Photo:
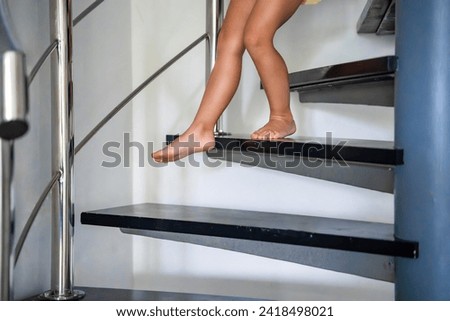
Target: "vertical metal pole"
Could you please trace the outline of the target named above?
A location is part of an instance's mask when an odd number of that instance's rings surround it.
[[[1,211],[0,220],[0,269],[1,273],[0,278],[0,301],[13,300],[13,274],[14,260],[12,246],[13,248],[14,228],[14,210],[12,198],[13,164],[14,164],[13,147],[13,141],[0,140],[0,151],[1,185],[0,189],[1,195],[0,200],[1,202],[0,207]]]
[[[214,67],[216,61],[218,36],[221,28],[224,16],[224,0],[206,0],[206,32],[208,35],[206,50],[206,82],[209,78],[210,74]],[[216,135],[224,135],[225,133],[223,127],[223,118],[221,117],[217,120],[215,131]]]
[[[52,57],[52,149],[52,172],[61,172],[61,177],[53,190],[52,209],[52,253],[51,276],[51,289],[43,294],[43,298],[53,300],[72,300],[82,298],[85,293],[73,290],[73,244],[74,222],[74,207],[72,203],[74,147],[73,122],[72,58],[72,5],[71,0],[50,0],[51,43],[56,40],[58,42],[56,53]]]
[[[396,132],[396,144],[398,148],[403,148],[405,164],[396,169],[395,202],[395,228],[396,238],[419,241],[419,258],[415,260],[398,258],[396,264],[396,300],[450,300],[450,164],[448,151],[450,146],[450,0],[397,0],[396,50],[399,61],[396,82],[396,108],[395,112]]]

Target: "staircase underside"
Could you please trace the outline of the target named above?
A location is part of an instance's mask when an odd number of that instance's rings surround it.
[[[378,35],[387,35],[395,33],[395,23],[396,15],[395,11],[396,5],[396,0],[368,0],[364,9],[361,15],[357,24],[357,29],[358,33],[375,33]]]
[[[256,241],[205,236],[184,234],[167,232],[162,232],[122,228],[120,230],[124,233],[148,237],[156,239],[167,240],[187,243],[243,253],[267,258],[290,262],[359,276],[368,278],[390,282],[394,282],[395,278],[395,266],[394,257],[381,255],[372,255],[364,253],[349,252],[293,245],[260,242]]]
[[[394,239],[392,224],[387,224],[366,222],[307,216],[236,210],[161,204],[140,204],[82,213],[81,218],[82,224],[113,227],[119,228],[126,233],[207,246],[251,254],[343,272],[386,281],[394,281],[394,256],[416,258],[418,254],[418,243]]]

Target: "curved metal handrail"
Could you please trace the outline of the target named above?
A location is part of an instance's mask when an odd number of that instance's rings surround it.
[[[14,265],[17,264],[20,254],[26,239],[33,224],[46,198],[57,181],[61,176],[61,172],[56,172],[49,183],[44,189],[41,195],[35,205],[22,231],[15,248]],[[56,39],[44,52],[40,57],[32,69],[32,70],[27,78],[27,83],[29,87],[33,81],[43,65],[50,56],[55,50],[57,48],[58,42]],[[74,26],[77,24],[87,16],[105,0],[97,0],[77,16],[73,21]],[[0,1],[0,5],[2,4]]]
[[[184,49],[178,54],[168,62],[160,68],[143,82],[130,94],[124,99],[93,128],[81,141],[75,148],[75,154],[77,154],[104,125],[109,121],[121,110],[134,98],[154,80],[181,58],[204,40],[208,38],[208,34],[205,33]]]
[[[106,116],[98,123],[75,148],[75,154],[79,152],[99,130],[121,110],[134,98],[154,80],[191,50],[208,37],[208,34],[205,33],[184,49],[178,54],[149,77],[130,94],[124,99]],[[61,176],[61,172],[57,172],[45,188],[35,205],[23,229],[16,245],[14,259],[14,265],[16,265],[20,256],[24,244],[31,228],[46,198],[57,181]],[[29,86],[45,61],[55,49],[58,43],[55,40],[47,49],[40,58],[33,69],[28,79]]]
[[[73,25],[74,27],[83,19],[88,15],[102,3],[105,1],[103,0],[97,0],[82,12],[75,18],[73,20]]]
[[[56,48],[59,42],[55,41],[44,51],[44,52],[40,58],[38,60],[29,75],[27,80],[28,86],[30,86],[35,77],[44,63],[47,59],[53,52]]]
[[[209,73],[214,64],[216,52],[209,47],[215,47],[217,39],[217,34],[221,24],[220,15],[223,8],[223,0],[207,0],[207,13],[209,20],[207,20],[207,32],[198,38],[155,72],[143,82],[106,115],[83,139],[74,150],[74,154],[78,153],[95,135],[106,124],[146,87],[175,63],[204,40],[208,40],[207,53],[207,73]],[[25,225],[17,243],[14,253],[14,265],[17,264],[23,246],[31,228],[45,200],[57,182],[65,175],[63,169],[59,169],[54,175],[48,184],[44,189],[33,209]],[[35,77],[47,59],[56,50],[58,50],[62,40],[57,39],[49,46],[38,60],[29,75],[27,81],[28,87],[32,83]],[[76,25],[80,22],[105,0],[97,0],[87,8],[72,21],[72,26]],[[59,289],[59,292],[49,291],[43,295],[49,298],[65,299],[78,296],[77,291],[73,291],[73,293],[68,293],[66,298]],[[5,0],[0,0],[0,9],[2,9],[3,1]],[[55,13],[59,17],[60,13]],[[68,17],[71,16],[69,11]],[[52,270],[52,278],[54,276]]]
[[[50,181],[45,188],[34,207],[26,223],[18,240],[15,248],[14,265],[16,265],[22,249],[26,239],[32,226],[45,200],[53,187],[61,176],[61,172],[56,172]]]
[[[46,198],[55,184],[57,180],[61,177],[61,172],[57,172],[49,183],[44,189],[42,193],[34,207],[21,233],[15,249],[14,265],[16,265],[22,249],[26,239],[37,216]],[[44,52],[38,60],[27,78],[27,82],[28,88],[33,81],[43,65],[57,47],[58,41],[55,40]],[[101,4],[105,0],[97,0],[76,17],[73,21],[73,25],[75,26]]]
[[[58,43],[57,41],[54,41],[44,52],[36,63],[29,75],[28,78],[28,86],[31,84],[37,74],[44,63],[57,47]],[[97,0],[77,16],[73,21],[73,25],[74,27],[86,17],[95,9],[106,0]]]

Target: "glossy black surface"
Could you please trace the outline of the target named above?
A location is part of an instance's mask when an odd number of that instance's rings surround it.
[[[360,79],[362,81],[369,81],[378,78],[383,75],[396,73],[395,72],[397,65],[397,60],[395,56],[385,56],[387,57],[382,57],[333,65],[313,69],[291,73],[289,76],[291,90],[296,90],[300,87],[322,84],[339,81]]]
[[[280,139],[267,141],[257,140],[253,140],[244,135],[234,136],[216,137],[216,152],[220,154],[221,151],[246,152],[248,155],[265,153],[263,154],[281,155],[301,157],[314,164],[316,159],[322,159],[342,162],[387,165],[399,165],[403,164],[403,151],[394,148],[393,142],[383,141],[364,140],[310,137],[301,137]]]
[[[393,107],[394,105],[394,89],[395,73],[397,66],[397,60],[395,56],[381,57],[328,66],[297,72],[293,73],[289,75],[290,87],[291,91],[297,91],[301,102],[314,102],[348,104],[358,104]]]
[[[293,215],[248,211],[174,205],[152,204],[140,204],[121,207],[85,212],[81,214],[81,223],[93,225],[178,233],[221,237],[306,246],[405,257],[413,258],[417,256],[418,250],[418,243],[396,240],[393,235],[393,225],[377,223],[335,219],[298,215]]]
[[[393,76],[381,76],[371,79],[360,79],[336,81],[331,84],[325,83],[316,85],[299,87],[297,90],[301,102],[322,103],[354,104],[361,105],[381,106],[388,107],[394,107],[395,103],[395,77]]]
[[[277,153],[276,148],[271,148],[259,151],[253,147],[247,148],[248,144],[240,144],[241,137],[236,141],[234,135],[230,134],[226,136],[216,136],[216,140],[224,139],[231,143],[217,144],[217,148],[207,152],[208,158],[224,161],[233,162],[245,167],[258,167],[339,183],[393,194],[394,172],[394,165],[369,162],[354,162],[338,160],[334,158],[314,158],[309,150],[321,150],[323,145],[327,144],[338,151],[341,159],[340,146],[336,147],[340,140],[323,138],[305,137],[294,139],[282,139],[281,142],[295,141],[300,144],[315,142],[314,146],[308,145],[303,149],[308,157],[302,156],[298,153]],[[353,140],[345,140],[353,149],[358,147],[393,150],[393,142],[381,141]],[[166,143],[168,144],[175,140],[179,135],[166,135]],[[395,151],[397,162],[402,164],[402,150]],[[330,155],[326,151],[323,156]],[[256,142],[249,139],[248,141]],[[273,139],[270,143],[274,143]]]

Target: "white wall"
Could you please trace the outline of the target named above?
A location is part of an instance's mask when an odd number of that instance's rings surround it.
[[[134,285],[138,288],[188,292],[195,292],[289,300],[308,299],[393,299],[393,284],[235,253],[189,245],[136,237],[133,246]],[[392,195],[255,168],[228,167],[213,168],[188,166],[184,169],[173,164],[164,168],[138,167],[136,162],[133,169],[134,203],[153,202],[255,210],[387,222],[393,222],[393,199]],[[291,71],[366,58],[394,54],[394,40],[392,36],[356,35],[356,24],[366,0],[325,0],[319,5],[302,8],[279,33],[276,42]],[[135,86],[188,44],[204,32],[205,0],[133,0],[132,5],[132,26],[133,82]],[[159,148],[168,133],[180,133],[187,127],[194,116],[204,85],[204,45],[192,51],[146,90],[134,103],[134,120],[133,139],[142,142],[154,142]],[[335,137],[393,140],[393,110],[389,108],[324,104],[300,104],[296,95],[292,94],[292,106],[299,128],[298,135],[325,136],[325,132],[332,132]],[[250,59],[246,55],[241,86],[226,115],[226,130],[236,133],[250,133],[264,124],[269,114],[264,94],[259,88],[259,80]],[[202,156],[197,154],[196,159],[201,160]]]
[[[109,169],[101,166],[103,159],[102,146],[107,142],[120,140],[124,133],[133,130],[132,122],[133,105],[129,104],[95,136],[79,153],[75,159],[75,253],[74,257],[75,267],[75,285],[129,288],[132,283],[132,262],[129,255],[132,248],[132,239],[123,235],[116,229],[80,225],[79,214],[83,211],[117,206],[132,203],[132,170],[124,168]],[[74,30],[74,115],[76,142],[80,141],[91,129],[132,91],[131,40],[131,14],[129,1],[109,0],[104,2],[93,12],[76,26]],[[90,4],[91,0],[73,1],[75,16]]]

